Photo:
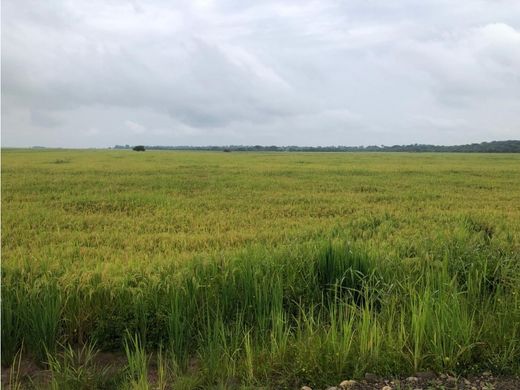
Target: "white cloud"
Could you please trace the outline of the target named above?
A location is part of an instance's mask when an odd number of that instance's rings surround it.
[[[136,134],[141,134],[146,132],[146,128],[142,125],[136,122],[130,120],[126,120],[125,123],[126,127]]]
[[[425,142],[446,143],[471,142],[505,137],[520,138],[520,1],[459,0],[368,2],[364,1],[252,2],[225,1],[171,2],[157,0],[122,2],[57,0],[42,2],[9,0],[2,3],[2,133],[4,145],[109,146],[117,143],[174,144],[383,144]],[[78,122],[91,130],[79,131]]]

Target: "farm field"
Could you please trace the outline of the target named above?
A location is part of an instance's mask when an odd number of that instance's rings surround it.
[[[348,378],[361,379],[367,372],[382,376],[406,376],[429,370],[459,375],[490,371],[499,375],[520,375],[520,154],[295,153],[247,153],[96,150],[39,150],[3,149],[2,154],[2,367],[11,371],[10,380],[28,386],[27,378],[17,372],[22,360],[34,362],[51,374],[32,386],[54,388],[172,388],[298,388],[303,385],[321,388]],[[117,372],[103,368],[95,354],[112,357],[124,360]]]

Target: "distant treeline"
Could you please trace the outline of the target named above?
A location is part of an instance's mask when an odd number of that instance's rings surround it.
[[[187,150],[220,151],[228,152],[235,151],[242,151],[299,152],[452,152],[475,153],[520,153],[520,140],[508,140],[506,141],[496,141],[459,145],[448,146],[421,144],[399,145],[387,146],[383,145],[379,146],[375,145],[367,146],[277,146],[247,145],[211,146],[163,146],[159,145],[151,146],[144,146],[148,150]],[[132,149],[131,145],[116,145],[113,149]]]

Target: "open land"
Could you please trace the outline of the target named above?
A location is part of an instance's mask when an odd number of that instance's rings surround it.
[[[483,378],[478,386],[492,388],[491,374],[515,389],[520,371],[520,154],[378,153],[270,153],[97,150],[28,150],[6,149],[2,151],[2,378],[14,388],[175,388],[298,388],[304,384],[318,389],[352,378],[367,387],[372,375],[379,378],[404,378],[423,373],[436,373],[425,386],[446,386],[446,380],[463,376]],[[375,382],[395,388],[418,387],[412,382]]]

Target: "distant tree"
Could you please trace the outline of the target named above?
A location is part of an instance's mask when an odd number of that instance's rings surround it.
[[[225,148],[224,147],[223,152],[231,152],[231,149],[229,148]]]
[[[133,149],[135,151],[139,151],[137,152],[144,151],[145,151],[145,147],[142,145],[136,145],[138,146],[134,146]]]

